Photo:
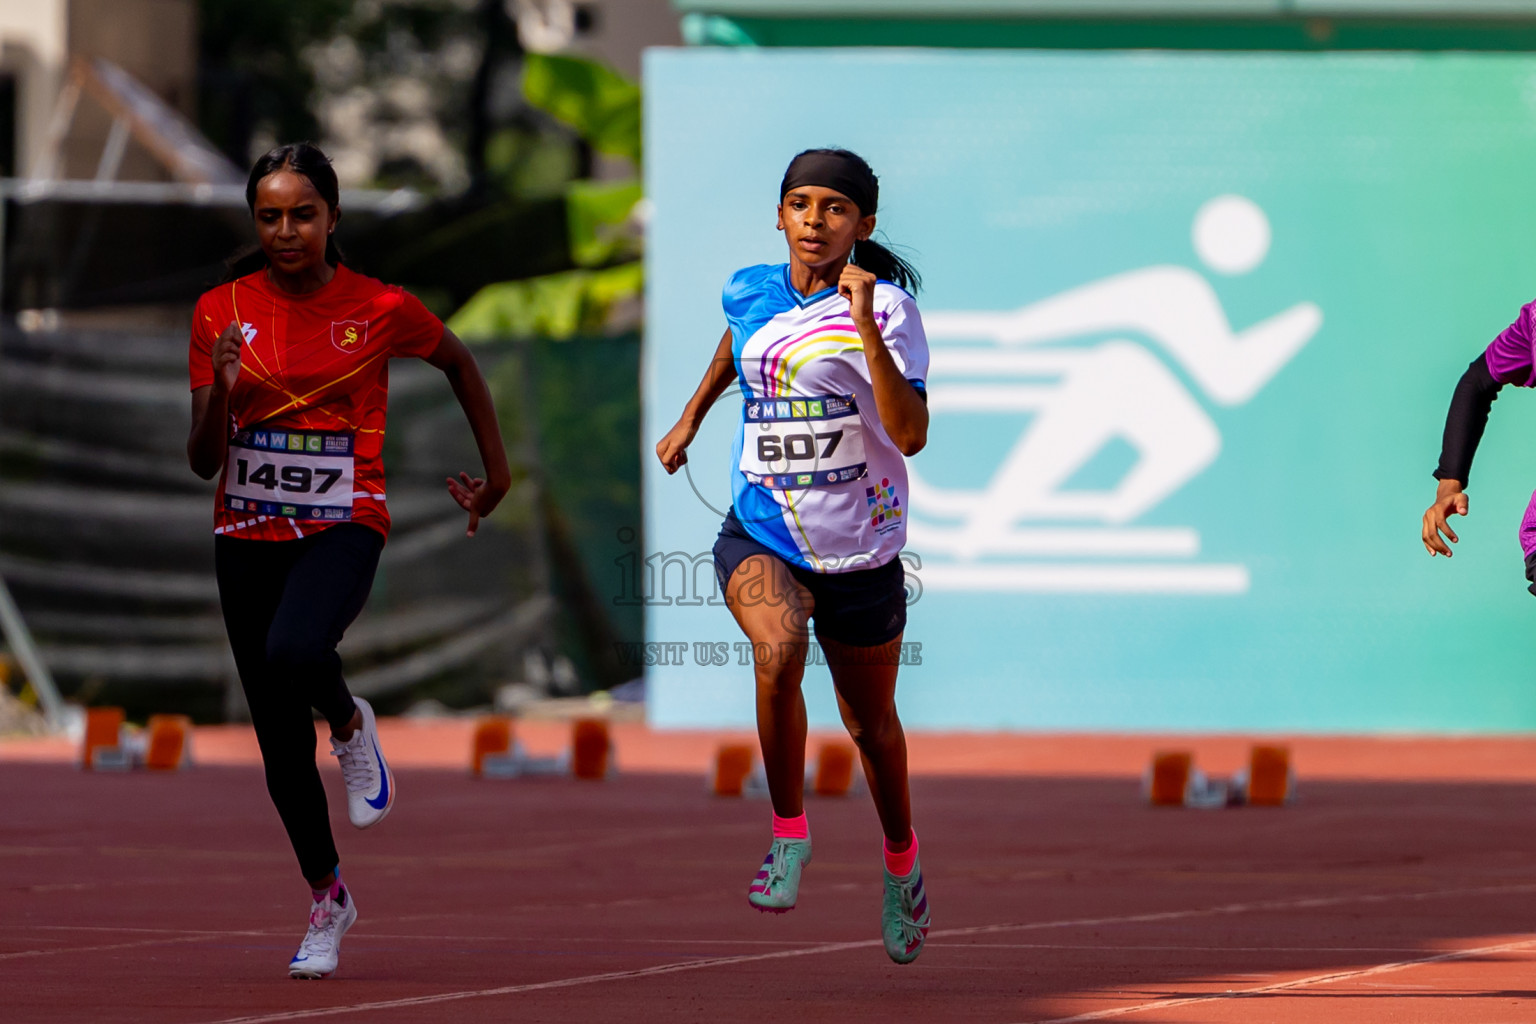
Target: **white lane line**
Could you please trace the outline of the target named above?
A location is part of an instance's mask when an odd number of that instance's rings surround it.
[[[184,936],[189,934],[210,935],[218,934],[237,935],[252,934],[248,931],[206,930],[199,929],[192,932],[183,928],[171,928],[128,926],[43,925],[25,925],[26,930],[41,931],[82,931],[116,933],[137,933]]]
[[[37,949],[0,953],[0,961],[31,958],[63,954],[74,954],[120,950],[160,945],[209,941],[231,935],[253,935],[257,933],[200,932],[128,942],[78,947],[65,947],[46,949]]]
[[[269,1014],[222,1019],[211,1024],[260,1024],[413,1007],[642,978],[741,964],[834,953],[882,946],[881,940],[862,940],[767,952],[670,963],[646,968],[579,976],[547,982],[461,990],[407,998],[313,1008]],[[986,925],[931,931],[930,939],[1064,928],[1149,923],[1233,915],[1259,911],[1307,910],[1350,905],[1536,891],[1536,883],[1512,886],[1478,887],[1395,894],[1371,894],[1240,903],[1143,914],[1041,922]]]
[[[1531,950],[1536,947],[1536,939],[1470,949],[1458,950],[1426,957],[1379,965],[1369,968],[1323,974],[1241,990],[1157,1000],[1145,1003],[1093,1011],[1073,1016],[1035,1022],[1031,1024],[1082,1024],[1136,1013],[1161,1010],[1231,999],[1238,999],[1374,976],[1432,963],[1474,958],[1499,953]]]
[[[421,941],[445,943],[500,943],[548,945],[662,945],[753,946],[799,948],[804,944],[798,941],[733,938],[616,938],[515,936],[497,935],[350,932],[348,941]],[[965,950],[982,949],[1125,951],[1255,953],[1417,953],[1422,947],[1219,946],[1152,944],[1054,943],[997,943],[941,942],[929,940],[928,949]],[[84,931],[114,933],[136,933],[182,937],[192,934],[183,929],[118,926],[29,925],[31,931]],[[272,937],[284,935],[287,931],[278,929],[199,931],[194,934],[211,937]]]
[[[223,1019],[217,1024],[258,1024],[336,1015],[405,1008],[536,991],[582,986],[604,982],[634,979],[729,965],[864,948],[881,944],[878,939],[854,942],[825,944],[801,949],[675,963],[640,969],[581,976],[545,982],[505,986],[488,989],[466,990],[415,997],[301,1010],[264,1015]]]
[[[370,940],[449,942],[498,942],[532,944],[691,945],[801,947],[802,941],[735,938],[703,938],[651,937],[633,938],[551,937],[522,935],[424,934],[418,933],[349,932],[347,941]],[[961,949],[1009,949],[1201,952],[1245,952],[1264,953],[1279,952],[1418,953],[1422,947],[1217,946],[1153,944],[1053,943],[982,943],[929,941],[928,948]],[[137,933],[183,936],[189,934],[186,929],[125,926],[29,925],[31,931],[84,931],[114,933]],[[236,930],[199,930],[197,934],[237,937],[274,936],[288,933],[277,929],[240,929]]]

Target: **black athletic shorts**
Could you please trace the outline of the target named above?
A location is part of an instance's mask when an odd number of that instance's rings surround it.
[[[795,566],[751,536],[730,508],[727,513],[713,549],[715,571],[723,595],[729,579],[748,556],[764,554],[784,562],[796,580],[810,591],[815,601],[811,619],[817,636],[851,646],[874,647],[887,643],[904,632],[907,616],[904,568],[899,556],[879,567],[835,573],[821,573]]]

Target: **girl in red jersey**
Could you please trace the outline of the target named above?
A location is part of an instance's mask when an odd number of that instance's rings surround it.
[[[314,895],[307,934],[288,969],[293,978],[324,978],[337,967],[340,940],[358,914],[341,877],[316,758],[312,708],[325,715],[347,789],[350,821],[364,829],[386,816],[395,796],[394,780],[380,750],[372,708],[345,687],[336,645],[367,599],[390,524],[382,464],[389,358],[417,356],[444,372],[469,420],[486,472],[447,480],[449,493],[469,514],[469,535],[507,492],[511,479],[489,390],[468,348],[412,295],[347,269],[331,237],[340,214],[337,178],[327,157],[315,146],[300,144],[277,147],[255,163],[245,191],[261,245],[252,270],[202,295],[195,308],[189,360],[192,393],[191,468],[204,479],[219,475],[214,534],[216,571],[226,628],[260,747],[269,790]]]

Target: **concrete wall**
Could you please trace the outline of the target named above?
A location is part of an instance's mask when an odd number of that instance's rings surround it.
[[[586,5],[595,18],[592,28],[578,37],[573,49],[580,54],[601,60],[637,81],[640,76],[640,55],[644,48],[655,46],[677,46],[682,44],[678,16],[666,0],[603,0]]]
[[[66,62],[67,44],[67,0],[0,0],[0,73],[16,76],[18,85],[17,106],[18,170],[25,172],[41,146],[54,105]]]

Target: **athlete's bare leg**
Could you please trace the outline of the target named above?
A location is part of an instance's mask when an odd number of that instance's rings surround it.
[[[756,686],[757,727],[774,814],[791,819],[803,813],[804,768],[807,722],[801,686],[808,643],[807,622],[814,603],[809,591],[798,583],[782,561],[762,553],[745,559],[728,581],[725,602],[748,639],[753,643]]]
[[[901,635],[880,647],[854,647],[826,639],[819,640],[826,654],[837,695],[839,709],[846,728],[859,749],[865,773],[885,836],[894,848],[903,848],[912,834],[905,737],[896,709],[894,698],[901,641]]]

